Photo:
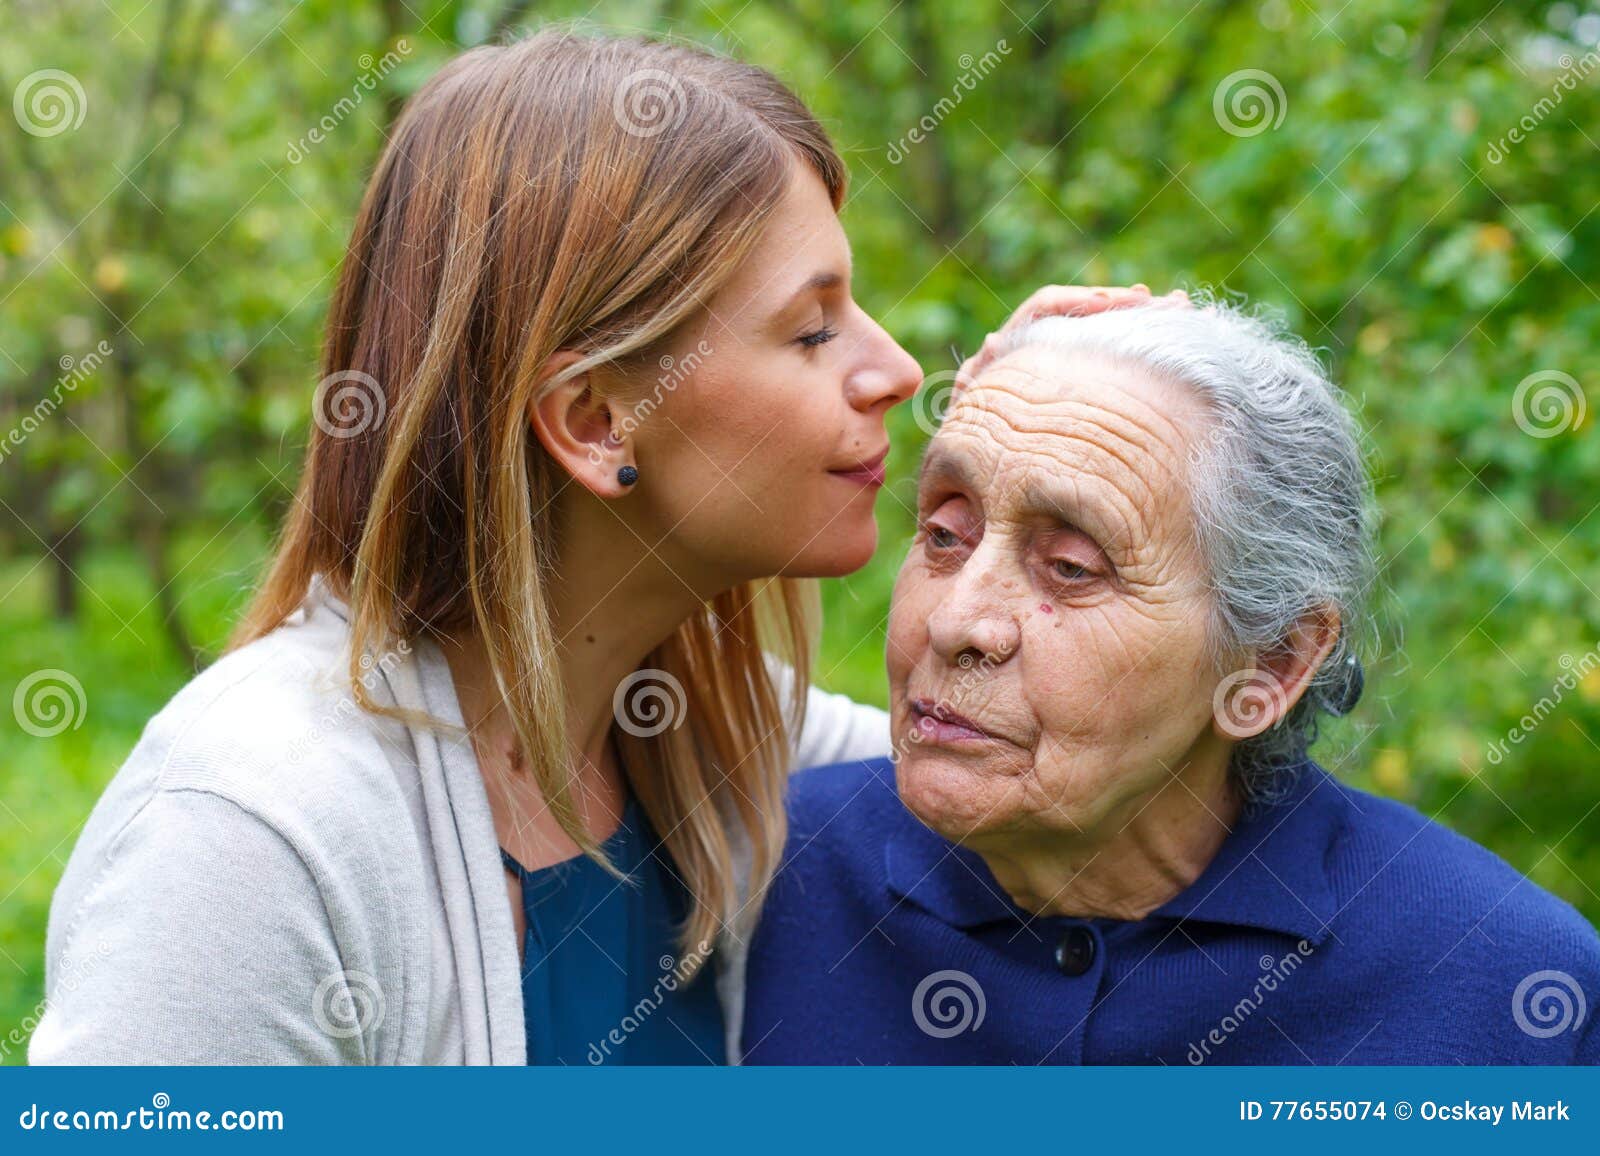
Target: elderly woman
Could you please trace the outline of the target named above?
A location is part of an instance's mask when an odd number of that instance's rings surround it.
[[[793,782],[790,847],[751,948],[743,1045],[748,1063],[1405,1064],[1599,1062],[1600,938],[1576,912],[1491,854],[1407,807],[1345,786],[1306,755],[1321,717],[1348,712],[1362,689],[1355,649],[1372,570],[1368,489],[1354,426],[1313,355],[1273,326],[1222,304],[1198,309],[1136,308],[1084,318],[1046,318],[1008,334],[990,365],[957,398],[922,464],[917,535],[896,585],[887,652],[897,759],[807,771]]]

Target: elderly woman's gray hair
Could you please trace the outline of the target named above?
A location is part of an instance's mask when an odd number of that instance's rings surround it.
[[[1299,702],[1274,727],[1236,745],[1232,766],[1248,799],[1268,799],[1288,787],[1285,772],[1304,757],[1324,714],[1346,714],[1360,693],[1362,676],[1356,648],[1372,634],[1367,598],[1374,574],[1372,499],[1356,426],[1341,396],[1310,349],[1270,316],[1210,300],[1190,309],[1159,305],[1112,310],[1084,317],[1048,317],[1019,328],[1002,344],[1001,353],[1037,345],[1143,370],[1189,389],[1210,416],[1210,428],[1194,432],[1191,444],[1191,495],[1199,544],[1213,590],[1212,640],[1217,661],[1269,652],[1287,640],[1298,621],[1318,607],[1333,607],[1341,623],[1338,640]]]

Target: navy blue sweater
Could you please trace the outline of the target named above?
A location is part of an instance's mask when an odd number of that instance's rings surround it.
[[[1282,802],[1247,810],[1196,883],[1140,921],[1032,917],[1011,903],[981,858],[927,829],[899,803],[889,760],[807,770],[792,781],[790,843],[750,952],[743,1044],[747,1063],[887,1064],[1539,1064],[1600,1063],[1600,936],[1579,914],[1488,851],[1403,805],[1352,789],[1309,761]]]

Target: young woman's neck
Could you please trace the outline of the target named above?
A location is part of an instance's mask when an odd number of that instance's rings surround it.
[[[667,554],[659,543],[651,542],[602,503],[586,500],[562,530],[560,564],[547,589],[570,711],[570,734],[575,745],[586,754],[603,747],[615,718],[613,700],[618,687],[647,657],[724,586]]]
[[[608,793],[620,771],[608,750],[616,689],[672,632],[725,585],[672,560],[599,500],[585,494],[564,511],[560,561],[546,588],[567,702],[568,744],[579,758],[578,779],[583,789]],[[481,638],[461,637],[446,646],[463,715],[481,749],[511,749],[513,733],[506,705],[495,683]]]

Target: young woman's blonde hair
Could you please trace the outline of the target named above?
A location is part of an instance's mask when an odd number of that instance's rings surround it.
[[[768,72],[688,46],[646,39],[554,33],[467,52],[443,68],[406,105],[365,193],[331,305],[318,406],[303,476],[265,580],[230,643],[237,648],[273,630],[300,604],[317,573],[351,606],[350,676],[357,701],[379,710],[364,689],[362,657],[423,634],[478,636],[509,706],[523,760],[555,818],[587,855],[605,860],[575,806],[564,691],[545,587],[562,554],[553,501],[566,477],[533,436],[527,416],[537,392],[602,363],[642,372],[700,311],[748,252],[795,171],[815,171],[838,209],[846,184],[843,164],[821,126],[796,97]],[[647,740],[613,727],[634,790],[694,898],[681,943],[695,966],[739,905],[734,847],[742,835],[751,848],[750,899],[758,899],[771,877],[785,837],[781,788],[808,678],[813,593],[804,584],[781,580],[736,587],[709,602],[641,665],[670,673],[687,692],[687,722]],[[793,697],[781,699],[763,654],[781,654],[794,668]],[[541,369],[558,350],[579,351],[581,360],[541,384]],[[342,406],[359,390],[356,422]]]

